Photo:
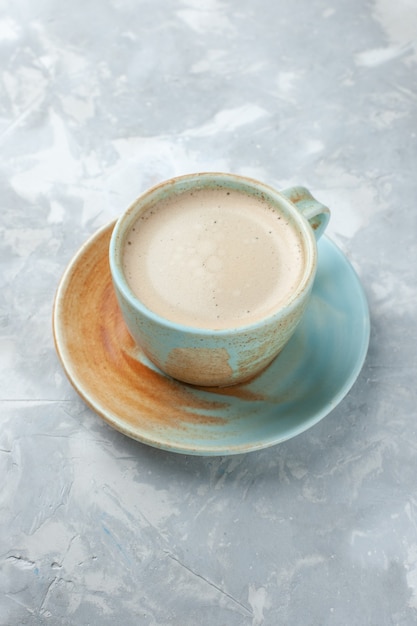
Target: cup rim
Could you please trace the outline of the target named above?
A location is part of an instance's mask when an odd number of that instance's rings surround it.
[[[253,178],[237,174],[212,171],[204,171],[176,176],[160,182],[146,190],[133,201],[117,220],[111,236],[109,251],[110,272],[114,286],[133,308],[160,325],[183,332],[191,332],[198,335],[210,335],[214,333],[218,336],[248,331],[288,315],[301,299],[308,294],[313,282],[317,266],[317,244],[313,230],[305,217],[287,197],[271,186]],[[149,201],[153,198],[157,202],[168,196],[174,188],[179,193],[186,191],[188,184],[198,182],[200,188],[209,188],[210,181],[213,187],[225,187],[241,191],[245,189],[251,193],[255,190],[262,199],[272,199],[271,204],[276,204],[283,208],[297,226],[303,241],[306,258],[304,271],[298,285],[285,304],[251,324],[241,324],[231,327],[216,329],[189,325],[173,321],[149,309],[134,293],[130,287],[122,269],[122,258],[125,236],[142,211],[149,207]]]

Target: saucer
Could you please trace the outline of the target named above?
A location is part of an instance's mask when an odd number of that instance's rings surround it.
[[[273,363],[256,378],[244,384],[226,388],[197,388],[168,378],[152,364],[133,341],[122,319],[112,285],[108,260],[109,242],[114,223],[101,229],[84,244],[69,265],[59,285],[54,303],[53,326],[56,349],[69,380],[86,403],[111,426],[132,438],[149,445],[178,453],[201,455],[229,455],[265,448],[296,436],[314,425],[336,407],[352,386],[362,367],[368,347],[370,327],[369,314],[366,298],[358,277],[343,253],[325,236],[319,241],[319,263],[311,300],[304,316],[293,337]]]

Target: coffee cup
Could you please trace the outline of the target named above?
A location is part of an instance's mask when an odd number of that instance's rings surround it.
[[[303,187],[294,187],[280,192],[261,182],[233,174],[207,172],[180,176],[161,183],[142,194],[118,220],[112,234],[109,253],[112,280],[122,314],[129,331],[146,356],[165,374],[186,383],[201,386],[227,386],[243,382],[257,375],[275,359],[294,332],[308,304],[317,268],[317,240],[326,228],[331,213]]]

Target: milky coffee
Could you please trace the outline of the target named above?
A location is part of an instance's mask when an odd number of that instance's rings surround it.
[[[195,190],[174,196],[151,207],[139,218],[126,236],[123,261],[124,273],[131,289],[147,308],[172,321],[194,327],[220,329],[251,324],[271,313],[283,303],[299,284],[304,271],[304,256],[301,237],[285,216],[260,198],[235,190],[223,188]]]

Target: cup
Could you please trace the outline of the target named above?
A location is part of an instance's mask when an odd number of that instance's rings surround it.
[[[261,182],[233,174],[207,172],[184,175],[161,183],[142,194],[117,221],[111,238],[109,255],[112,280],[122,314],[131,335],[149,359],[164,373],[183,382],[199,386],[227,386],[243,382],[262,372],[279,353],[293,334],[307,306],[317,268],[317,240],[326,228],[330,214],[329,209],[316,201],[305,187],[294,187],[280,192]]]

